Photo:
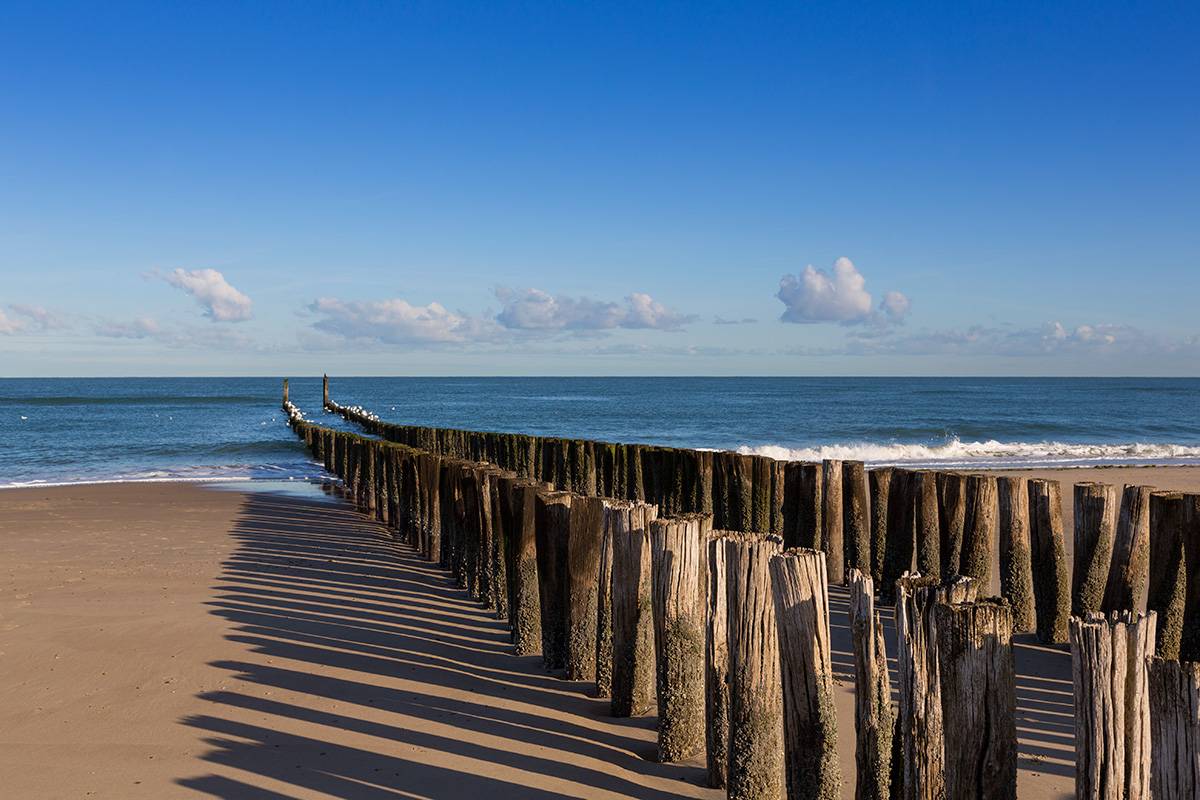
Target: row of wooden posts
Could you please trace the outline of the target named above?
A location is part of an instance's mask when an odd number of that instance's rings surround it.
[[[1155,797],[1196,797],[1183,789],[1200,774],[1196,705],[1186,705],[1200,684],[1194,665],[1144,658],[1155,650],[1159,614],[1131,614],[1145,567],[1145,513],[1135,517],[1129,563],[1112,591],[1118,558],[1100,581],[1100,599],[1081,591],[1079,561],[1078,529],[1074,592],[1067,585],[1057,482],[888,470],[863,471],[855,461],[800,466],[749,456],[388,425],[327,401],[327,405],[386,441],[318,427],[293,414],[293,428],[363,505],[431,559],[450,568],[470,593],[510,621],[517,653],[541,652],[545,665],[571,680],[593,681],[618,717],[658,709],[660,758],[673,761],[705,751],[711,784],[740,797],[837,797],[840,783],[830,661],[828,586],[835,542],[822,519],[842,521],[842,574],[849,585],[855,666],[857,797],[1014,797],[1016,783],[1015,674],[1011,636],[1034,625],[1049,642],[1070,639],[1075,657],[1080,796],[1094,796],[1087,787],[1159,785]],[[894,712],[871,567],[883,577],[881,599],[896,603],[900,704]],[[755,507],[756,486],[765,508],[805,515],[788,538],[815,546],[793,547],[771,527],[774,513],[750,514],[741,530],[714,528],[717,508]],[[999,530],[1004,599],[979,599],[991,580],[991,549]],[[1144,758],[1158,747],[1193,754],[1190,771],[1175,757]],[[945,538],[943,520],[954,518],[961,507],[963,536]],[[589,462],[614,465],[587,478],[588,451],[613,454]],[[734,491],[711,490],[713,473],[751,479],[726,482]],[[1069,603],[1095,602],[1068,625]],[[1182,592],[1178,619],[1189,619],[1188,593]],[[887,587],[889,557],[903,567]],[[1108,548],[1124,539],[1109,526]],[[1099,613],[1116,596],[1117,613]],[[1162,709],[1151,715],[1151,695]]]

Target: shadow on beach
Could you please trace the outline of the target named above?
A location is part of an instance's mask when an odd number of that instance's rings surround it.
[[[178,784],[222,798],[275,798],[318,795],[335,797],[522,798],[599,796],[641,798],[718,797],[725,793],[703,788],[705,773],[698,761],[681,766],[655,763],[655,716],[618,720],[608,717],[608,701],[591,698],[592,684],[565,682],[542,670],[540,656],[513,656],[506,624],[469,598],[446,571],[435,567],[342,501],[248,493],[232,535],[239,547],[224,567],[213,609],[233,626],[227,638],[246,646],[246,659],[211,662],[229,673],[228,688],[199,695],[212,709],[182,722],[205,732],[213,749],[202,757],[223,767],[222,774],[182,779]],[[255,777],[233,779],[230,769]]]

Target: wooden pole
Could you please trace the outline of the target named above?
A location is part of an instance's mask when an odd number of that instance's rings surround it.
[[[289,402],[289,379],[284,378],[284,382],[283,395],[283,400],[282,404],[284,410],[286,410]]]
[[[1086,619],[1071,617],[1070,632],[1075,713],[1076,796],[1128,800],[1150,800],[1150,710],[1146,661],[1154,649],[1154,614],[1134,616],[1128,612],[1118,612],[1110,616],[1093,611]]]
[[[820,550],[826,554],[826,563],[830,582],[837,584],[844,584],[844,551],[842,471],[842,462],[838,460],[823,460],[822,481],[822,534]]]
[[[1027,478],[1004,476],[997,480],[999,519],[999,549],[1001,593],[1009,601],[1012,611],[1012,631],[1020,633],[1034,630],[1036,622],[1033,588],[1029,509],[1029,494]]]
[[[517,656],[539,652],[542,644],[541,615],[536,549],[536,500],[539,490],[545,491],[548,486],[530,478],[501,480],[509,509],[507,530],[512,549],[510,617],[512,625],[512,638]]]
[[[660,762],[671,762],[688,758],[700,751],[705,743],[704,672],[707,538],[711,530],[711,518],[704,515],[687,515],[683,517],[651,521],[652,565],[652,605],[655,631],[659,719],[658,742]]]
[[[734,531],[713,530],[708,543],[708,571],[706,626],[706,756],[708,787],[727,789],[730,757],[729,736],[729,648],[728,587],[726,561],[726,543],[730,537],[745,535]]]
[[[837,748],[837,728],[833,694],[828,588],[824,554],[812,550],[794,549],[770,558],[771,584],[779,633],[783,698],[785,778],[788,798],[815,798],[833,800],[839,797],[841,779]]]
[[[912,569],[915,544],[910,486],[912,482],[912,472],[895,468],[891,477],[887,510],[887,525],[886,546],[879,595],[881,603],[893,605],[896,601],[896,581]]]
[[[629,508],[627,501],[603,499],[602,539],[598,572],[595,653],[595,667],[596,697],[610,698],[612,691],[613,657],[613,530],[618,508]]]
[[[567,646],[566,637],[567,616],[566,605],[566,567],[571,511],[574,496],[568,492],[547,492],[536,495],[536,554],[538,566],[541,619],[543,664],[548,671],[565,667]]]
[[[323,408],[328,407],[329,405],[329,380],[327,375],[323,375]]]
[[[941,535],[937,486],[937,476],[935,472],[922,470],[912,473],[911,478],[912,497],[916,545],[916,558],[917,570],[924,575],[942,575]]]
[[[1187,587],[1187,574],[1182,536],[1185,513],[1184,494],[1177,492],[1153,491],[1150,497],[1150,539],[1149,554],[1150,564],[1146,608],[1156,613],[1156,655],[1162,658],[1178,659],[1181,642]]]
[[[1200,663],[1153,658],[1150,663],[1149,675],[1151,734],[1151,793],[1154,800],[1193,800],[1200,796]]]
[[[1006,600],[995,598],[974,602],[936,604],[934,609],[942,696],[943,726],[945,746],[945,797],[966,800],[1015,800],[1017,776],[1016,684],[1011,611]]]
[[[820,549],[822,540],[823,520],[822,502],[823,494],[823,467],[821,463],[797,463],[797,487],[798,491],[796,540],[794,546],[811,549]]]
[[[1151,487],[1126,485],[1123,491],[1113,550],[1112,563],[1101,609],[1106,613],[1116,611],[1134,611],[1141,608],[1148,574],[1149,556],[1149,507]]]
[[[886,548],[888,502],[893,471],[891,467],[875,468],[869,472],[870,498],[870,523],[871,535],[869,564],[863,571],[869,570],[873,582],[878,585],[882,580],[884,559]]]
[[[843,504],[843,534],[845,550],[845,562],[844,567],[847,573],[852,569],[869,572],[871,561],[871,529],[869,490],[864,463],[860,461],[847,460],[842,462]]]
[[[1185,494],[1183,500],[1184,510],[1182,532],[1185,562],[1188,574],[1185,593],[1179,658],[1183,661],[1200,662],[1200,494]]]
[[[779,634],[771,590],[770,558],[781,551],[781,539],[755,537],[726,538],[725,549],[727,592],[729,677],[729,763],[727,780],[728,796],[732,800],[774,800],[782,795],[784,775],[782,699]]]
[[[632,503],[628,507],[618,506],[612,509],[613,577],[613,662],[611,712],[614,717],[638,716],[648,712],[655,702],[655,655],[654,628],[651,610],[651,565],[650,524],[657,516],[657,506]]]
[[[882,625],[874,606],[874,593],[872,579],[858,570],[849,572],[850,599],[849,612],[855,671],[856,800],[889,800],[894,724],[894,716],[891,704],[891,690]]]
[[[1086,482],[1076,484],[1074,488],[1074,566],[1072,578],[1072,616],[1082,617],[1100,609],[1112,562],[1112,549],[1118,511],[1116,486]]]
[[[938,662],[934,608],[938,578],[906,575],[897,582],[895,613],[897,632],[897,653],[899,700],[896,735],[899,739],[900,783],[892,786],[892,796],[904,800],[945,800],[945,754],[940,673]]]
[[[960,573],[974,579],[985,593],[991,582],[993,553],[996,531],[998,507],[996,477],[991,475],[970,475],[967,482],[967,499],[964,523],[962,559]]]
[[[599,575],[603,551],[604,519],[604,500],[591,496],[577,496],[572,499],[567,545],[566,584],[567,643],[565,679],[575,681],[594,681],[596,677],[597,643],[597,622],[599,599]]]
[[[1069,586],[1061,514],[1061,489],[1059,481],[1036,479],[1030,479],[1028,483],[1030,514],[1030,530],[1033,556],[1032,561],[1033,586],[1035,602],[1037,636],[1042,643],[1049,644],[1065,643],[1068,639],[1069,602]]]

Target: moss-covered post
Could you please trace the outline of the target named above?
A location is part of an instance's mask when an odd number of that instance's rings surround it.
[[[823,464],[806,462],[796,465],[798,470],[797,483],[799,494],[797,506],[797,534],[794,546],[816,550],[820,549],[823,535],[822,503],[823,493]]]
[[[613,551],[613,657],[611,712],[614,717],[638,716],[646,713],[654,705],[656,680],[654,627],[651,606],[651,561],[650,524],[657,516],[657,506],[630,502],[629,506],[613,506],[610,519]]]
[[[1072,616],[1082,617],[1100,609],[1111,565],[1112,549],[1118,510],[1116,487],[1108,484],[1084,482],[1074,486],[1074,567],[1072,577]]]
[[[1185,562],[1188,572],[1180,647],[1180,660],[1185,661],[1200,662],[1200,494],[1185,494],[1183,500],[1184,510],[1182,532]]]
[[[727,788],[729,767],[729,671],[728,600],[726,557],[726,543],[729,537],[745,536],[737,532],[713,530],[708,542],[706,632],[706,758],[708,785],[713,788]]]
[[[1000,597],[971,602],[936,604],[934,609],[943,707],[943,730],[946,749],[945,766],[945,797],[966,800],[1015,800],[1017,779],[1016,676],[1012,637],[1012,616],[1008,603]]]
[[[963,547],[961,574],[973,578],[985,594],[991,584],[998,511],[997,484],[995,475],[970,475],[968,479],[966,513],[964,522]]]
[[[939,521],[942,534],[942,545],[941,549],[943,568],[941,577],[945,581],[949,581],[962,570],[963,535],[966,515],[967,483],[967,476],[956,473],[938,473],[939,504]]]
[[[836,711],[834,706],[829,617],[828,583],[824,554],[812,550],[794,549],[772,557],[770,563],[771,585],[778,627],[783,699],[785,783],[788,797],[834,800],[839,797],[841,778],[837,747]]]
[[[612,690],[613,655],[613,534],[616,514],[619,508],[626,508],[630,505],[625,501],[606,498],[602,500],[603,509],[602,538],[598,571],[595,651],[595,667],[596,697],[610,698]]]
[[[566,679],[574,681],[594,681],[596,676],[599,593],[599,579],[604,543],[604,500],[591,496],[578,496],[572,499],[567,546],[567,630]]]
[[[894,716],[891,704],[891,690],[882,625],[874,606],[874,592],[872,578],[858,570],[851,570],[848,577],[850,592],[849,612],[855,671],[856,791],[857,800],[889,800],[894,724]]]
[[[567,622],[566,599],[566,564],[568,552],[567,540],[570,529],[571,507],[575,495],[568,492],[547,492],[536,495],[536,554],[538,566],[540,596],[543,664],[548,671],[565,667],[567,649],[566,634]]]
[[[1057,480],[1030,479],[1028,483],[1033,585],[1035,603],[1037,636],[1043,644],[1065,643],[1068,638],[1068,622],[1070,614],[1070,599],[1068,573],[1062,527],[1061,486]]]
[[[999,514],[998,527],[1001,594],[1009,601],[1012,612],[1012,630],[1017,633],[1033,631],[1036,621],[1033,589],[1029,510],[1028,480],[1022,477],[1002,476],[997,481]]]
[[[870,526],[871,532],[869,564],[861,569],[865,572],[869,572],[874,584],[878,585],[882,579],[888,527],[887,516],[890,487],[894,470],[890,467],[875,468],[869,472],[870,504]]]
[[[887,510],[887,533],[881,584],[878,588],[881,603],[890,605],[896,603],[896,581],[912,569],[915,550],[915,527],[913,523],[913,508],[912,493],[913,473],[907,470],[895,469],[891,477]]]
[[[535,521],[537,492],[549,487],[531,479],[506,477],[499,480],[506,546],[511,552],[508,569],[509,585],[509,618],[511,622],[511,636],[517,656],[538,652],[541,647],[541,615],[536,554]]]
[[[1150,497],[1150,541],[1149,554],[1150,564],[1146,606],[1147,611],[1156,612],[1156,656],[1176,660],[1179,656],[1187,591],[1187,574],[1183,536],[1185,516],[1185,495],[1179,492],[1153,491]]]
[[[845,556],[844,567],[847,573],[852,569],[870,572],[870,513],[869,492],[864,463],[860,461],[848,460],[842,462],[843,506],[843,536]]]
[[[1147,580],[1149,560],[1149,504],[1152,487],[1126,485],[1122,493],[1122,500],[1118,520],[1111,567],[1101,610],[1108,614],[1115,611],[1134,611],[1141,608]]]
[[[707,557],[707,542],[711,527],[711,518],[704,515],[687,515],[677,518],[654,520],[651,524],[652,561],[652,599],[657,661],[657,690],[659,714],[658,744],[660,762],[685,760],[701,751],[705,744],[705,682],[704,669]]]
[[[844,524],[842,478],[842,461],[826,459],[822,464],[822,534],[820,550],[826,554],[827,577],[831,583],[840,584],[844,582]]]
[[[924,575],[938,575],[943,573],[941,546],[941,537],[937,483],[937,476],[935,472],[922,470],[912,473],[910,477],[912,494],[912,509],[916,543],[916,558],[917,570]]]
[[[782,696],[779,634],[771,588],[770,559],[781,551],[782,540],[754,535],[726,538],[725,545],[727,592],[729,677],[729,762],[727,784],[730,800],[774,800],[782,795],[784,783]]]

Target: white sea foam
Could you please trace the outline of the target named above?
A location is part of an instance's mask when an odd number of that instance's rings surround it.
[[[992,468],[1054,466],[1084,466],[1118,464],[1200,464],[1200,447],[1175,444],[1132,443],[1128,444],[1072,444],[1056,442],[1026,443],[1022,442],[1004,443],[993,440],[982,442],[968,442],[952,439],[942,444],[899,444],[847,443],[805,448],[789,448],[781,445],[743,446],[738,448],[738,453],[768,456],[778,460],[814,462],[829,459],[862,461],[871,466],[909,466]]]

